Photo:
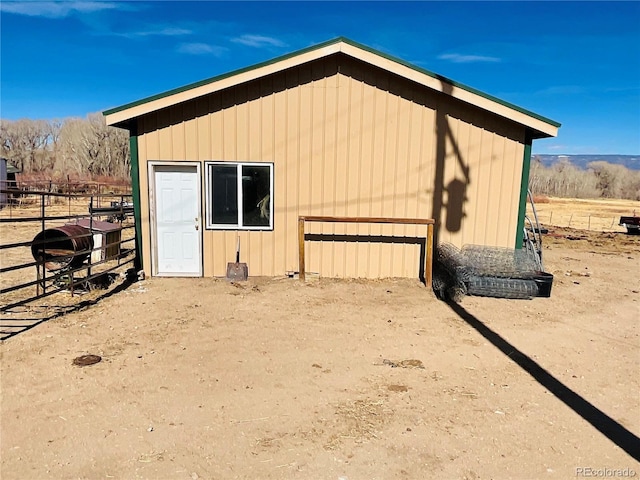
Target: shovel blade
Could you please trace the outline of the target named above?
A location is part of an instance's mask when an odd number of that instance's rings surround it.
[[[227,270],[226,279],[233,281],[246,281],[248,278],[248,267],[246,263],[233,263],[229,262],[227,266]]]

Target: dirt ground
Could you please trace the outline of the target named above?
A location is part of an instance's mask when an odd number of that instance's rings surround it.
[[[304,283],[288,278],[253,278],[239,285],[219,279],[152,278],[129,285],[118,284],[97,303],[12,336],[1,343],[1,397],[0,477],[4,479],[452,479],[562,479],[590,476],[627,477],[640,475],[640,375],[640,278],[640,236],[554,228],[544,237],[544,267],[555,276],[551,298],[518,300],[466,297],[457,305],[440,302],[416,280],[344,281],[321,279]],[[100,355],[103,361],[91,366],[74,366],[73,359],[84,354]],[[10,324],[16,313],[0,315],[1,324]]]

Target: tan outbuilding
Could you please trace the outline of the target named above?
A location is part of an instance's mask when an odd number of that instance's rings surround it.
[[[235,262],[238,242],[241,262],[247,262],[250,276],[277,276],[299,271],[299,216],[320,216],[435,219],[436,242],[514,247],[522,243],[531,147],[533,139],[557,136],[558,123],[342,37],[280,58],[105,111],[107,124],[130,130],[134,199],[142,264],[147,274],[173,276],[225,276],[228,262]],[[400,224],[312,222],[305,227],[306,271],[329,277],[417,277],[423,274],[426,225]]]

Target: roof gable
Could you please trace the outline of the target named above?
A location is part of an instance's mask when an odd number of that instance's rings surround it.
[[[517,106],[404,61],[342,37],[335,39],[258,64],[207,79],[104,111],[107,125],[126,127],[131,120],[142,115],[268,75],[337,53],[342,53],[416,82],[429,88],[501,116],[523,125],[531,130],[533,138],[556,136],[560,124],[554,121]]]

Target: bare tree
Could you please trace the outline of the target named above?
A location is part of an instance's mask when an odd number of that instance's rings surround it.
[[[2,120],[0,124],[0,143],[2,151],[2,155],[18,167],[21,171],[34,172],[48,171],[52,168],[55,161],[54,155],[50,147],[53,132],[51,126],[47,121],[39,120],[22,119],[15,121]]]
[[[23,169],[24,163],[24,151],[21,145],[21,141],[20,136],[14,122],[4,120],[0,120],[0,143],[1,155],[21,170]]]
[[[529,186],[534,193],[561,197],[582,198],[622,198],[640,200],[640,172],[631,170],[621,165],[611,164],[604,161],[591,162],[586,170],[576,167],[567,160],[561,161],[549,167],[545,167],[535,156],[531,161]]]
[[[2,136],[2,152],[4,157],[8,159],[17,166],[20,170],[31,169],[31,150],[30,146],[31,142],[29,138],[29,120],[7,121],[3,120],[0,132]]]
[[[597,182],[597,186],[600,191],[602,196],[606,198],[624,198],[640,200],[640,172],[632,171],[621,165],[613,164],[603,161],[596,161],[588,164],[588,168],[594,175]]]
[[[86,120],[75,118],[67,119],[62,126],[60,133],[60,154],[59,169],[70,170],[80,175],[84,174],[106,176],[125,177],[129,176],[129,149],[127,132],[106,125],[102,114],[90,114]]]

